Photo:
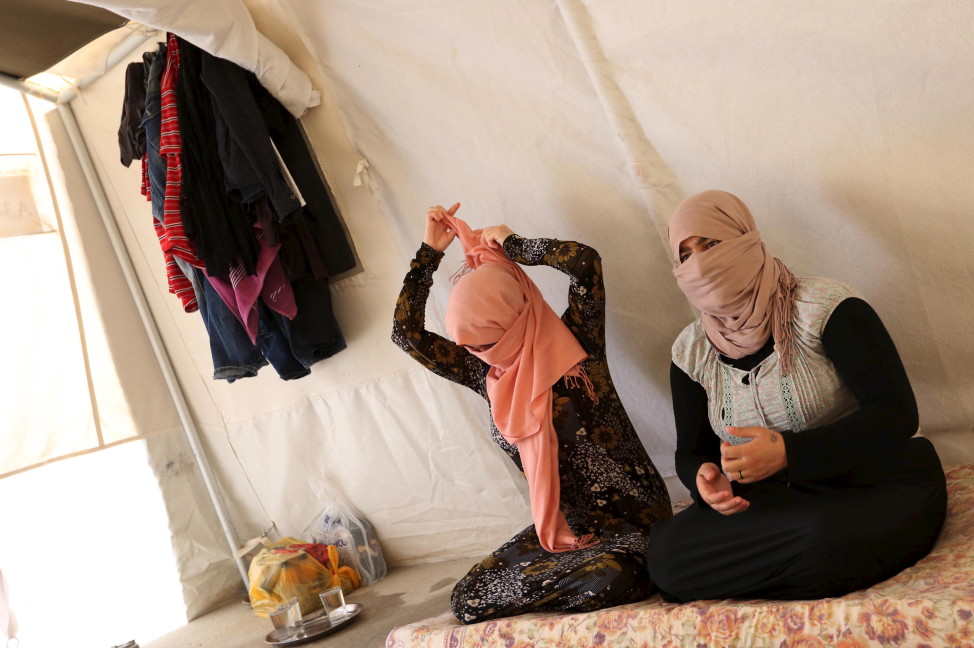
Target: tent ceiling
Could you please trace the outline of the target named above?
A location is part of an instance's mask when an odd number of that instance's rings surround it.
[[[15,78],[23,79],[44,71],[89,42],[101,35],[124,24],[127,20],[103,9],[64,0],[0,0],[0,15],[4,16],[0,24],[0,72]]]

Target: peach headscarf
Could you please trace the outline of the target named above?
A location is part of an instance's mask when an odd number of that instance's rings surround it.
[[[701,320],[709,340],[719,352],[731,358],[740,358],[756,353],[772,336],[782,361],[783,372],[787,374],[791,367],[793,339],[791,326],[797,280],[780,260],[771,256],[762,241],[751,213],[741,200],[728,192],[711,190],[689,197],[678,206],[669,223],[668,235],[675,266],[673,272],[679,286],[693,306],[701,312]],[[685,239],[697,236],[720,240],[720,244],[701,253],[692,254],[683,264],[679,262],[679,245]]]
[[[471,271],[461,276],[452,290],[446,313],[446,330],[458,344],[474,346],[494,345],[487,350],[470,352],[492,366],[487,375],[487,388],[493,419],[503,437],[517,447],[529,489],[532,516],[541,545],[548,552],[561,552],[594,545],[591,534],[579,538],[574,535],[560,510],[560,487],[558,465],[558,443],[552,420],[552,386],[564,375],[585,379],[579,364],[588,356],[572,333],[545,301],[538,288],[518,265],[509,260],[502,252],[484,243],[480,230],[471,230],[465,222],[455,217],[449,217],[465,251],[466,263]]]

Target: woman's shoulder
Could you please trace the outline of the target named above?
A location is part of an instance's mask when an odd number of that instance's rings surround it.
[[[802,277],[798,280],[798,288],[796,296],[796,300],[804,303],[823,304],[839,303],[846,298],[853,297],[863,298],[861,294],[849,284],[835,279],[820,277]]]
[[[798,279],[798,288],[796,294],[795,314],[797,322],[801,328],[820,335],[825,325],[837,306],[843,301],[850,298],[864,299],[861,293],[847,283],[835,279],[819,277],[803,277]]]
[[[673,363],[693,379],[698,369],[708,357],[713,357],[712,348],[703,328],[702,321],[698,318],[683,329],[672,345],[671,354]]]

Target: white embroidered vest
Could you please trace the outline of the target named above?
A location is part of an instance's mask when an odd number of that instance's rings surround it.
[[[709,421],[716,434],[722,439],[738,445],[750,439],[728,435],[724,426],[762,426],[776,431],[789,430],[796,432],[829,423],[857,409],[858,405],[853,395],[841,380],[823,348],[822,335],[827,321],[838,304],[848,297],[861,297],[858,292],[842,282],[821,278],[799,278],[793,322],[794,356],[790,375],[782,376],[779,356],[776,349],[749,372],[725,364],[709,342],[699,319],[683,329],[672,347],[672,361],[692,379],[704,387],[708,396]]]

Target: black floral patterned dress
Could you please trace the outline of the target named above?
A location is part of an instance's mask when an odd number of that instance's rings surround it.
[[[559,441],[559,468],[562,510],[575,535],[594,533],[601,541],[590,548],[551,554],[541,547],[533,524],[479,563],[453,588],[452,611],[462,623],[471,623],[528,612],[545,611],[588,611],[641,600],[653,589],[645,565],[649,531],[655,523],[672,515],[666,487],[641,443],[613,386],[605,355],[605,300],[600,257],[594,249],[576,242],[547,239],[527,239],[512,234],[504,242],[504,253],[522,265],[548,265],[570,275],[569,305],[562,318],[589,355],[583,363],[599,401],[593,401],[582,385],[568,385],[563,378],[553,386],[553,425]],[[433,276],[444,254],[423,243],[411,265],[396,306],[393,341],[432,372],[472,389],[487,400],[486,378],[490,366],[455,343],[425,329],[425,308]],[[491,437],[521,469],[517,448],[507,442],[491,421]]]

